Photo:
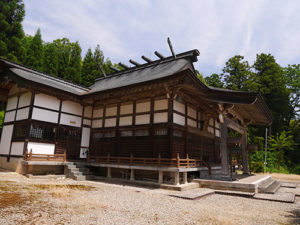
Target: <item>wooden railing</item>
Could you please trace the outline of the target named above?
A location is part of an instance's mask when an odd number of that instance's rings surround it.
[[[204,166],[208,168],[209,174],[211,174],[211,169],[210,165],[201,159],[190,159],[187,155],[187,158],[180,158],[178,155],[177,158],[160,158],[162,157],[154,158],[147,158],[133,157],[133,155],[130,156],[132,157],[115,157],[107,155],[108,156],[94,156],[88,155],[87,160],[87,162],[97,163],[110,164],[130,165],[139,166],[155,166],[166,167],[187,168],[193,168],[200,167]]]
[[[31,149],[31,151],[29,153],[26,151],[23,159],[26,161],[55,161],[66,162],[66,153],[62,154],[33,154]]]

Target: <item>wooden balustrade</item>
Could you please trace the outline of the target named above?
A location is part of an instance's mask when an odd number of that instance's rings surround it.
[[[180,159],[178,155],[176,158],[161,158],[160,156],[157,158],[147,158],[133,157],[132,155],[129,157],[114,157],[107,155],[109,156],[94,156],[88,155],[87,160],[87,162],[97,163],[110,164],[114,164],[144,166],[155,166],[166,167],[187,168],[191,168],[200,167],[204,166],[208,168],[209,172],[210,175],[211,173],[211,168],[209,164],[202,160],[186,158],[185,159],[181,158]]]
[[[32,153],[32,149],[29,153],[26,151],[23,158],[26,161],[55,161],[66,162],[66,153],[62,154],[36,154]]]

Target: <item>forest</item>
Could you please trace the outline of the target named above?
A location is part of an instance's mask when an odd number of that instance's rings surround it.
[[[274,56],[267,53],[258,53],[253,64],[251,64],[241,55],[236,55],[228,59],[220,73],[206,74],[198,73],[198,76],[201,81],[210,86],[234,90],[260,92],[271,111],[274,119],[272,124],[269,129],[267,147],[267,172],[295,173],[300,174],[300,108],[299,104],[300,96],[300,63],[282,66],[278,64]],[[51,42],[47,42],[43,41],[40,29],[37,30],[34,36],[26,35],[21,24],[25,16],[25,10],[23,0],[5,0],[0,2],[0,57],[8,59],[35,69],[67,80],[85,86],[89,86],[93,84],[95,79],[103,76],[100,69],[101,66],[107,75],[112,72],[109,67],[111,64],[118,68],[118,64],[113,64],[109,59],[105,57],[98,44],[95,49],[89,48],[82,58],[81,48],[78,41],[72,42],[66,37],[56,39]],[[248,126],[248,142],[259,144],[258,150],[251,153],[251,167],[254,172],[262,172],[264,168],[264,157],[265,127]],[[4,104],[2,104],[2,109],[0,113],[0,128],[1,128],[4,115]],[[232,131],[231,135],[235,135]]]

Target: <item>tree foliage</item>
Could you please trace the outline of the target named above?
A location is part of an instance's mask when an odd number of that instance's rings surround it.
[[[22,39],[24,36],[24,32],[22,26],[22,22],[24,18],[25,14],[24,5],[21,0],[2,0],[0,3],[0,56],[2,57],[21,62],[25,56],[25,52],[24,48],[22,44]]]
[[[28,44],[27,42],[25,47],[26,51],[26,56],[23,63],[28,66],[34,68],[38,70],[43,70],[43,43],[40,30],[39,28],[33,38],[27,38]]]
[[[248,61],[244,61],[244,57],[240,55],[236,55],[228,60],[226,63],[225,67],[223,69],[223,73],[220,75],[223,77],[225,84],[225,88],[233,90],[246,91],[248,90],[247,83],[249,81],[251,74],[251,69],[249,65]]]

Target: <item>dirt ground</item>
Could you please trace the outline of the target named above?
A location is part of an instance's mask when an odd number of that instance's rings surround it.
[[[10,172],[0,172],[0,225],[11,224],[300,224],[300,203],[299,199],[293,204],[275,202],[238,197],[219,195],[212,195],[196,200],[187,200],[171,197],[172,191],[157,189],[151,189],[98,182],[84,181],[75,181],[68,179],[29,179],[21,175]],[[300,182],[300,176],[291,180]],[[285,174],[284,180],[288,179]]]

